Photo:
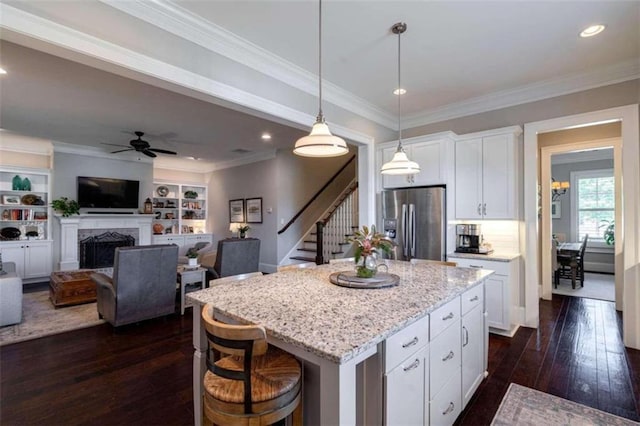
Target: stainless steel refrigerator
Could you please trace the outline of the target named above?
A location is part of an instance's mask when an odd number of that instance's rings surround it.
[[[440,186],[389,190],[382,191],[382,221],[384,234],[396,243],[391,257],[400,260],[409,260],[413,258],[437,260],[446,260],[446,192],[444,187]]]

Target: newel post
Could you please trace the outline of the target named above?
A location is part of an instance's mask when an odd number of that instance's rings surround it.
[[[318,265],[324,264],[323,253],[323,234],[324,222],[318,221],[316,224],[316,256],[315,263]]]

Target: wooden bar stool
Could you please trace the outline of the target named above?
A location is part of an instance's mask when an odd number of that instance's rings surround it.
[[[267,425],[272,424],[293,414],[293,425],[302,425],[301,387],[302,373],[299,362],[292,355],[267,344],[265,329],[259,325],[231,325],[219,322],[214,319],[212,305],[206,304],[202,311],[202,318],[209,343],[209,349],[207,353],[207,371],[204,378],[203,416],[203,425]]]

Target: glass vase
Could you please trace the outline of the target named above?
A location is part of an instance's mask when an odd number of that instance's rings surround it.
[[[356,267],[356,273],[357,277],[364,278],[371,278],[375,276],[377,272],[377,262],[374,255],[370,255],[364,256],[362,258]]]

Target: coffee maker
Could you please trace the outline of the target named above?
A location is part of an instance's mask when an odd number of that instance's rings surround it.
[[[458,224],[456,227],[456,252],[461,253],[489,254],[490,250],[483,246],[483,237],[481,231],[481,224]]]

